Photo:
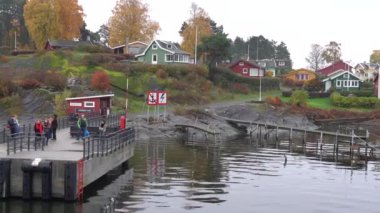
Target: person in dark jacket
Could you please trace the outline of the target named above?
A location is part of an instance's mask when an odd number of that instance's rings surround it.
[[[16,114],[15,116],[14,114],[8,121],[8,126],[10,130],[11,136],[14,137],[19,133],[19,128],[20,130],[19,124],[17,118]]]
[[[55,114],[54,113],[53,118],[51,125],[52,139],[52,140],[56,140],[56,131],[58,126],[57,115]]]

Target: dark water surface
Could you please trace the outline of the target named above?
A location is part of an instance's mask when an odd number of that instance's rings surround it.
[[[308,157],[303,155],[269,147],[265,148],[258,148],[253,144],[243,140],[225,142],[217,148],[194,145],[187,145],[173,141],[161,141],[139,142],[136,147],[135,156],[129,164],[129,169],[118,168],[86,189],[86,201],[80,206],[75,203],[33,201],[27,202],[16,200],[11,200],[1,203],[0,212],[87,212],[94,213],[99,212],[109,197],[114,196],[116,200],[116,206],[117,212],[255,212],[290,212],[294,213],[299,212],[331,213],[364,212],[369,213],[380,212],[380,162],[368,162],[368,167],[353,167],[334,162],[325,162],[316,157]],[[287,157],[286,165],[284,153]]]

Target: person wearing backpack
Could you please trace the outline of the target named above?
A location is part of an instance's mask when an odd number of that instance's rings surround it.
[[[85,137],[85,133],[88,132],[87,127],[88,126],[87,119],[86,119],[84,114],[83,113],[79,119],[78,118],[77,125],[79,129],[80,127],[81,133],[81,137],[83,138]]]

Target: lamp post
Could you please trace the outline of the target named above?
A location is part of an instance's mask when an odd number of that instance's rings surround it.
[[[260,67],[258,71],[259,77],[259,101],[262,101],[261,90],[261,79],[262,75]],[[259,53],[258,49],[259,41],[259,37],[257,37],[257,43],[256,50],[257,48],[256,58],[257,64],[258,62],[258,53]]]

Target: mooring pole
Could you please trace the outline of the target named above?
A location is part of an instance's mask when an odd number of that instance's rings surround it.
[[[334,146],[334,155],[336,160],[338,160],[338,132],[337,130],[336,135]]]
[[[278,126],[276,126],[276,140],[278,143],[278,135],[279,137],[278,132]]]

